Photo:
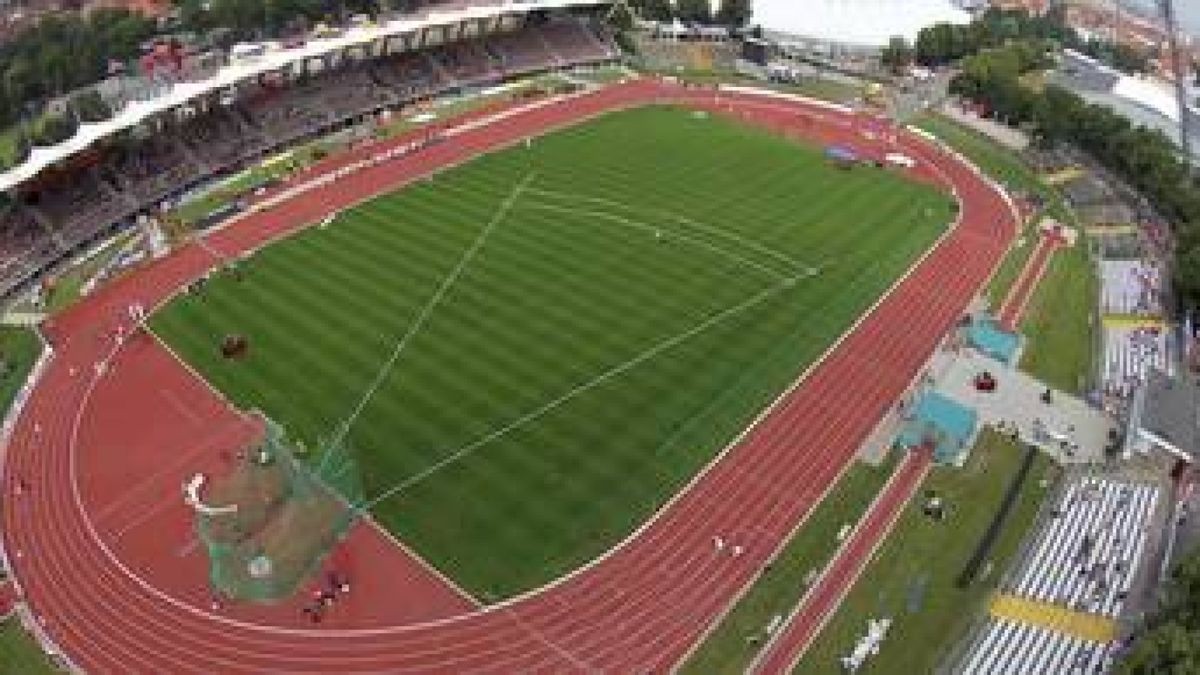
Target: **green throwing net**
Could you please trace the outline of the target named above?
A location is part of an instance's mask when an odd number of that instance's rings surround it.
[[[312,576],[354,523],[364,496],[360,472],[352,453],[343,445],[322,447],[318,452],[308,453],[303,446],[289,441],[281,427],[263,418],[263,434],[248,447],[237,448],[226,474],[209,478],[195,507],[199,538],[208,552],[211,584],[215,592],[234,600],[266,602],[287,598]]]

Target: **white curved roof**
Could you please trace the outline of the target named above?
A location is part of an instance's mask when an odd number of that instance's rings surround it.
[[[1122,76],[1112,90],[1115,95],[1156,112],[1166,117],[1174,123],[1178,124],[1180,120],[1180,110],[1173,86],[1163,81],[1137,76]],[[1194,106],[1190,106],[1196,114],[1200,113]]]
[[[970,22],[970,14],[954,5],[950,0],[755,0],[753,21],[768,31],[862,47],[883,47],[894,36],[902,36],[913,42],[922,28],[940,22],[963,24]]]
[[[79,153],[100,140],[135,126],[157,114],[181,106],[202,95],[223,89],[238,82],[305,60],[354,46],[367,44],[386,37],[405,34],[430,26],[454,24],[464,20],[490,17],[506,13],[525,13],[535,10],[564,8],[604,4],[609,0],[491,0],[461,7],[435,8],[423,14],[397,18],[385,24],[354,27],[337,37],[310,40],[300,48],[291,50],[268,50],[262,57],[250,61],[232,62],[207,79],[201,81],[176,83],[155,98],[130,103],[110,119],[95,124],[81,124],[71,138],[53,146],[33,148],[28,158],[20,165],[0,173],[0,190],[8,190],[35,176],[45,168]]]

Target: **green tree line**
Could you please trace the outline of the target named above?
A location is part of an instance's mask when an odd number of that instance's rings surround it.
[[[34,114],[41,103],[98,81],[106,77],[109,61],[124,61],[137,55],[142,42],[154,34],[154,22],[139,14],[126,11],[105,9],[93,12],[85,16],[73,15],[47,17],[0,47],[0,126],[8,126],[25,116]]]
[[[1019,42],[1004,47],[981,52],[960,61],[961,72],[951,81],[951,93],[984,105],[994,117],[1010,125],[1023,127],[1032,133],[1036,141],[1047,146],[1062,142],[1080,148],[1145,195],[1172,224],[1176,240],[1175,289],[1188,306],[1200,305],[1200,189],[1175,145],[1162,132],[1135,125],[1106,106],[1088,103],[1074,93],[1052,84],[1040,89],[1024,85],[1021,75],[1047,67],[1050,57],[1045,43]]]
[[[752,15],[751,0],[722,0],[715,15],[708,0],[679,0],[674,4],[669,0],[630,0],[629,5],[644,19],[662,22],[669,22],[676,19],[686,23],[711,24],[715,23],[735,28],[745,27],[749,22]]]
[[[1172,571],[1163,608],[1149,620],[1146,632],[1138,637],[1130,653],[1118,664],[1117,672],[1126,675],[1189,675],[1200,672],[1200,553],[1194,552]]]
[[[1052,9],[1044,15],[1034,16],[1023,10],[1006,10],[990,8],[974,21],[966,25],[939,23],[921,30],[914,45],[910,45],[902,38],[893,39],[882,53],[883,64],[899,69],[914,61],[926,66],[941,66],[985,50],[1000,47],[1016,41],[1046,42],[1058,46],[1077,50],[1122,71],[1131,73],[1146,72],[1150,69],[1150,54],[1133,47],[1094,38],[1084,39],[1065,23],[1062,8]]]

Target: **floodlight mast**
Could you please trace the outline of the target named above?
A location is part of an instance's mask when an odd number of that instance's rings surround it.
[[[1191,122],[1188,101],[1187,79],[1190,74],[1189,60],[1185,58],[1181,48],[1173,0],[1158,0],[1166,28],[1171,67],[1175,80],[1175,90],[1179,108],[1180,145],[1185,162],[1190,166],[1194,166],[1191,150]]]

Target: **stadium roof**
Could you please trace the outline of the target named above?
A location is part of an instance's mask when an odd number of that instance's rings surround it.
[[[840,44],[862,47],[883,47],[893,36],[902,36],[913,42],[921,29],[938,22],[965,24],[971,20],[971,15],[948,0],[755,0],[753,22],[760,25],[767,31]]]
[[[1158,113],[1168,118],[1174,123],[1178,124],[1180,120],[1180,109],[1177,96],[1172,85],[1164,81],[1140,76],[1122,76],[1113,89],[1113,93],[1120,97]]]
[[[495,0],[469,7],[438,10],[433,8],[422,14],[393,19],[385,23],[351,27],[338,36],[326,38],[311,38],[301,47],[294,49],[270,48],[259,58],[229,63],[209,78],[200,81],[176,83],[155,98],[131,103],[119,111],[110,119],[96,123],[81,123],[72,137],[54,146],[32,148],[29,156],[23,163],[0,174],[0,190],[9,190],[34,177],[43,170],[86,149],[98,141],[135,126],[156,115],[183,105],[198,97],[224,89],[241,81],[283,68],[289,65],[358,45],[368,44],[383,38],[402,35],[431,26],[454,24],[464,20],[486,18],[503,14],[524,13],[537,10],[579,7],[607,4],[608,0]]]

